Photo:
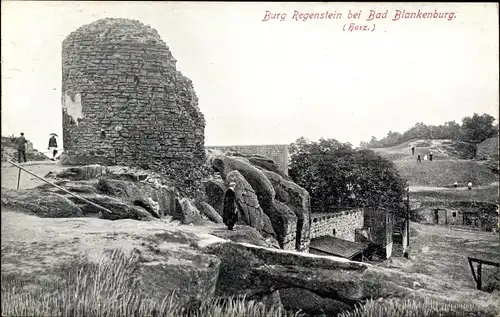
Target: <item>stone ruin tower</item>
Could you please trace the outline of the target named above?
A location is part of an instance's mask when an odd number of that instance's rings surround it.
[[[112,18],[105,18],[83,26],[70,34],[62,43],[62,98],[63,120],[63,141],[68,160],[77,164],[94,164],[139,166],[145,168],[158,168],[172,172],[198,168],[205,157],[204,144],[205,119],[198,107],[198,99],[193,89],[192,82],[176,70],[176,60],[156,30],[135,20]]]

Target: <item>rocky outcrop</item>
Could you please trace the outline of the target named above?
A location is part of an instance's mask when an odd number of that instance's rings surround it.
[[[221,180],[207,180],[204,184],[207,201],[222,217],[223,213],[223,200],[224,194],[227,189],[223,181]]]
[[[318,256],[295,252],[275,250],[243,243],[235,244],[224,243],[211,245],[206,248],[207,253],[217,255],[221,260],[219,278],[217,282],[217,296],[226,296],[230,294],[244,295],[252,297],[268,294],[270,290],[274,291],[294,289],[305,290],[313,294],[317,299],[321,299],[333,305],[338,301],[339,306],[330,306],[330,310],[353,306],[366,300],[374,298],[415,296],[413,288],[418,277],[393,270],[385,269],[358,262],[352,262],[341,258]],[[437,295],[442,291],[442,287],[428,283],[425,290]]]
[[[276,238],[281,248],[291,250],[307,251],[310,240],[310,199],[307,191],[291,181],[289,177],[277,171],[272,161],[258,156],[234,156],[223,154],[219,152],[211,152],[210,161],[213,167],[221,176],[227,182],[235,181],[238,185],[236,189],[237,196],[241,204],[242,217],[245,224],[255,227],[262,232],[263,224],[270,222]],[[213,203],[214,208],[221,210],[222,206],[223,192],[226,186],[220,181],[211,180],[205,183],[206,194],[209,202]],[[268,229],[266,234],[271,233]]]
[[[269,217],[264,213],[259,203],[259,200],[251,185],[246,180],[238,171],[232,171],[227,174],[227,178],[229,182],[233,182],[237,183],[236,198],[239,206],[238,210],[240,214],[238,223],[245,224],[255,228],[259,231],[267,235],[275,236],[275,233]]]
[[[310,242],[310,220],[311,216],[310,198],[309,194],[305,189],[273,172],[269,171],[263,171],[272,184],[275,190],[277,200],[283,203],[291,209],[295,214],[297,218],[296,233],[296,249],[300,251],[308,251],[308,247]]]
[[[3,208],[13,209],[26,212],[33,213],[38,216],[44,218],[56,218],[81,217],[85,214],[76,204],[66,197],[57,193],[49,193],[34,189],[18,190],[13,190],[2,188],[1,203]]]
[[[240,157],[220,156],[213,159],[212,164],[215,169],[222,174],[223,177],[228,175],[229,172],[237,170],[251,186],[259,198],[259,202],[263,209],[267,210],[271,207],[275,194],[273,186],[260,169],[250,164],[248,160]]]
[[[203,201],[200,201],[196,203],[196,207],[200,210],[201,214],[205,215],[207,218],[213,222],[221,224],[223,223],[223,219],[221,215],[209,204],[208,203]]]

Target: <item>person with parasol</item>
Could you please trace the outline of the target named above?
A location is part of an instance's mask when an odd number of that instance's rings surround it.
[[[52,133],[49,135],[51,136],[49,140],[48,150],[52,153],[53,157],[52,159],[54,162],[56,156],[58,152],[57,147],[58,149],[57,140],[56,138],[58,134]]]

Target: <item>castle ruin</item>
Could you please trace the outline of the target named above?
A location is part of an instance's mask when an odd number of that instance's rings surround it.
[[[191,81],[176,70],[176,61],[165,42],[161,38],[156,30],[135,20],[112,18],[105,18],[83,26],[70,34],[62,43],[62,89],[63,135],[64,149],[70,161],[82,161],[86,164],[125,165],[159,169],[173,174],[199,168],[205,158],[204,139],[205,118],[198,108],[198,100]]]

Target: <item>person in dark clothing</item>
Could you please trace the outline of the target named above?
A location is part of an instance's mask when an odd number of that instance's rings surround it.
[[[414,145],[411,145],[412,156],[413,155],[415,154],[415,149]]]
[[[18,163],[21,163],[21,159],[23,159],[25,163],[26,161],[27,163],[26,156],[26,145],[27,141],[24,136],[24,133],[20,132],[20,137],[16,139],[16,143],[18,152]]]
[[[417,162],[421,162],[421,157],[419,153],[417,156]]]
[[[236,183],[232,181],[229,185],[229,188],[226,192],[224,196],[223,215],[223,223],[227,226],[228,230],[233,230],[234,226],[238,219],[238,209],[235,195],[235,191]]]
[[[57,146],[57,141],[55,135],[52,135],[50,139],[49,138],[48,150],[52,152],[53,156],[52,160],[55,160],[55,157],[58,152],[57,150],[58,144]]]
[[[433,155],[432,151],[430,151],[429,156],[429,161],[432,161],[433,159]]]

